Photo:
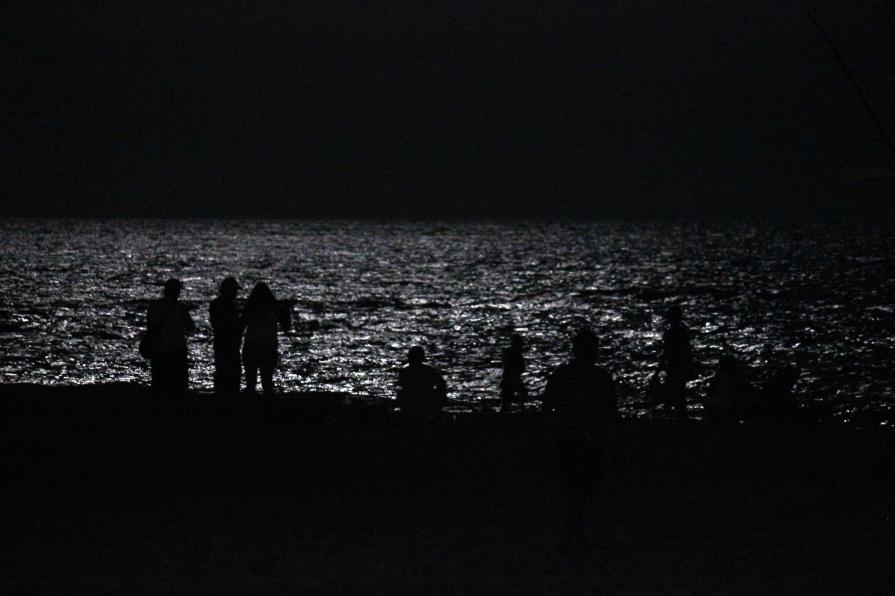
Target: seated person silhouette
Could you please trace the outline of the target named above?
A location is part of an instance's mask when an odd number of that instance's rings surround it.
[[[398,384],[397,404],[401,409],[403,415],[410,421],[416,423],[431,423],[437,420],[446,401],[447,392],[446,383],[441,373],[433,367],[423,364],[426,358],[424,348],[420,346],[415,346],[409,349],[407,360],[408,364],[399,371]]]
[[[725,420],[759,420],[763,419],[780,420],[791,420],[796,414],[798,406],[792,391],[800,375],[800,369],[793,366],[785,366],[772,371],[767,383],[760,389],[746,380],[746,368],[732,354],[724,354],[719,358],[718,371],[711,379],[704,403],[705,413],[710,418]]]
[[[740,364],[732,354],[724,354],[719,358],[717,371],[710,380],[708,390],[703,404],[705,413],[707,417],[722,420],[735,420],[741,418],[755,401],[758,392],[756,388],[744,380]]]
[[[524,402],[527,398],[527,389],[522,377],[525,367],[523,352],[524,341],[521,335],[513,334],[511,338],[511,346],[503,351],[503,371],[500,383],[501,411],[505,411],[512,403]]]
[[[764,404],[770,416],[779,420],[790,421],[796,417],[799,407],[798,403],[793,392],[795,386],[801,374],[801,368],[790,365],[786,365],[774,371],[771,375],[762,393]]]

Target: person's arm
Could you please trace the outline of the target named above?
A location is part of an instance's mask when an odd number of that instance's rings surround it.
[[[447,400],[447,389],[446,382],[443,376],[440,372],[436,372],[435,377],[435,385],[436,393],[441,408],[446,404]]]
[[[182,305],[184,321],[184,325],[185,331],[188,334],[195,332],[196,328],[195,324],[190,314],[189,309],[184,305]]]

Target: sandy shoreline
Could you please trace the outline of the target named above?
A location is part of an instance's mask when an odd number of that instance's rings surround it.
[[[453,424],[420,436],[393,422],[376,403],[346,406],[342,394],[311,394],[276,400],[223,400],[201,395],[175,405],[158,404],[143,388],[127,385],[61,388],[7,385],[2,387],[6,541],[14,552],[4,566],[0,591],[183,592],[588,593],[886,592],[893,582],[893,440],[891,432],[805,425],[783,430],[688,421],[622,420],[614,431],[601,500],[593,512],[593,529],[600,542],[595,552],[569,557],[556,551],[556,480],[535,415],[458,415]]]

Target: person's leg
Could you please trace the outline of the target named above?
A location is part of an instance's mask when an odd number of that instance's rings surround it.
[[[181,374],[180,365],[180,354],[177,352],[166,351],[159,352],[153,360],[153,389],[158,393],[168,398],[173,398],[175,393],[180,392],[180,378]]]
[[[241,375],[241,364],[239,350],[230,348],[216,348],[215,361],[215,392],[221,394],[233,394],[238,393],[240,385]]]
[[[593,502],[602,474],[603,449],[601,444],[586,440],[568,440],[561,450],[563,481],[563,509],[562,546],[563,550],[580,549],[590,549],[593,545],[588,536],[588,526],[587,513]]]
[[[677,382],[677,386],[675,388],[676,393],[675,408],[678,415],[686,415],[687,411],[686,398],[686,379],[682,378]]]
[[[260,368],[261,383],[264,394],[269,396],[274,394],[274,390],[273,377],[274,367],[266,364]]]
[[[512,393],[508,385],[507,379],[503,379],[500,383],[500,398],[501,402],[500,411],[503,412],[507,411],[511,403],[512,397]]]
[[[665,385],[665,394],[666,404],[673,409],[680,415],[686,414],[686,399],[685,395],[686,389],[686,376],[675,374],[670,374]]]
[[[243,349],[243,361],[245,370],[246,386],[246,391],[249,393],[254,393],[256,389],[258,366],[257,359],[254,347],[250,344],[246,344]]]
[[[189,383],[189,364],[187,352],[185,350],[177,354],[176,353],[174,364],[174,380],[177,392],[183,394],[188,391]]]
[[[174,385],[172,378],[173,378],[173,368],[171,355],[167,352],[160,352],[158,356],[157,355],[159,379],[159,384],[161,392],[168,395],[173,391]]]
[[[604,446],[601,442],[589,440],[582,445],[582,464],[580,514],[580,530],[577,536],[579,548],[588,549],[594,547],[594,527],[599,528],[598,535],[605,534],[604,519],[605,512],[597,516],[593,515],[596,503],[602,483],[604,459]]]
[[[240,353],[238,347],[229,354],[228,359],[225,380],[225,391],[231,394],[235,394],[239,392],[242,373],[240,363]]]
[[[261,374],[261,381],[264,394],[269,396],[274,394],[273,374],[277,361],[277,353],[276,346],[268,346],[264,355],[263,361],[260,368]]]
[[[215,393],[220,394],[227,392],[227,357],[226,353],[222,347],[215,345],[214,348],[214,363],[215,367],[213,381]]]
[[[561,475],[561,513],[560,546],[561,550],[568,551],[572,549],[575,542],[577,532],[579,527],[580,497],[579,485],[581,472],[578,451],[574,442],[566,439],[556,443],[557,462]]]
[[[151,384],[151,388],[154,393],[161,393],[164,389],[163,385],[164,381],[163,368],[160,358],[157,356],[150,360]]]

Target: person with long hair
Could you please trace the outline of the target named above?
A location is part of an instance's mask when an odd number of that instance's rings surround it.
[[[289,312],[276,298],[266,283],[258,282],[252,290],[244,306],[241,316],[241,321],[245,331],[242,356],[246,382],[246,392],[255,393],[257,379],[260,371],[262,389],[266,395],[274,394],[273,373],[278,361],[278,328],[287,332],[291,324]]]

